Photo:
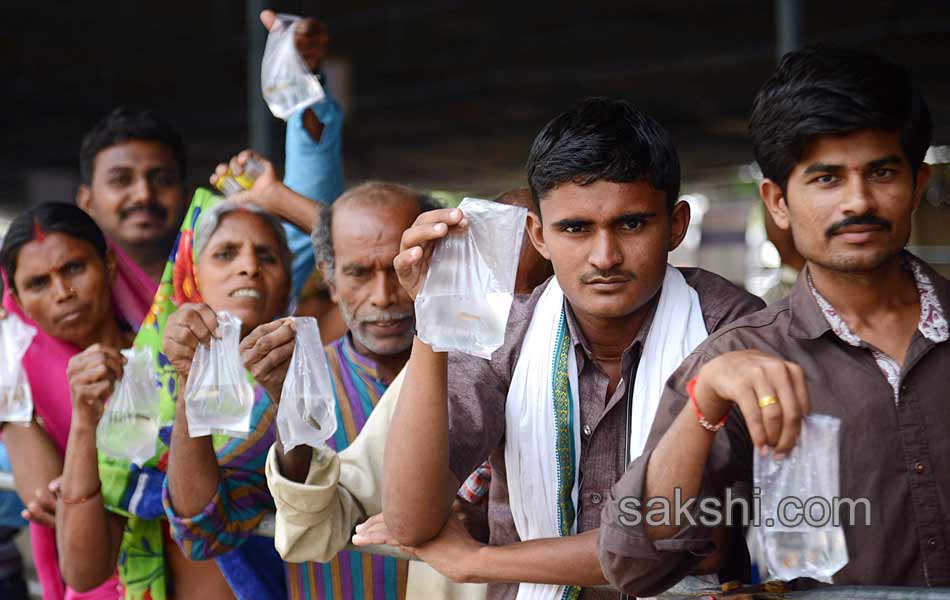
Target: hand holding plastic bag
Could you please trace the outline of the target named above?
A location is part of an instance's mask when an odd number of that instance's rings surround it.
[[[296,334],[294,351],[282,389],[277,418],[278,431],[284,450],[289,451],[299,445],[318,446],[334,435],[337,428],[335,404],[328,365],[316,320],[310,317],[294,318]]]
[[[844,533],[840,524],[834,525],[837,515],[832,513],[839,495],[839,419],[821,414],[804,417],[798,443],[784,460],[776,460],[770,455],[762,457],[756,452],[754,460],[754,486],[762,492],[762,526],[758,528],[759,539],[771,576],[784,580],[805,577],[830,583],[834,574],[847,564],[848,556]],[[800,502],[795,505],[803,510],[799,513],[783,505],[782,500],[796,497]]]
[[[262,61],[261,76],[262,94],[273,115],[285,120],[298,111],[324,98],[325,93],[317,77],[309,71],[296,49],[294,37],[297,24],[301,19],[293,15],[279,14],[268,36]]]
[[[37,331],[34,327],[27,325],[13,313],[0,320],[0,422],[27,423],[32,422],[33,406],[31,389],[21,362]]]
[[[153,457],[155,453],[160,423],[160,397],[158,391],[158,380],[154,367],[154,360],[150,349],[142,347],[135,347],[120,351],[127,361],[123,369],[123,374],[107,404],[97,428],[97,448],[108,456],[129,461],[140,466]]]
[[[414,303],[419,337],[436,351],[458,351],[488,359],[503,343],[517,272],[527,213],[526,209],[478,199],[465,198],[459,206],[469,226],[451,232],[436,244],[425,281]]]
[[[185,389],[185,406],[190,438],[218,433],[242,438],[248,436],[254,400],[254,390],[249,381],[241,360],[239,348],[242,321],[226,312],[217,313],[220,338],[212,338],[208,345],[200,344],[195,353]]]

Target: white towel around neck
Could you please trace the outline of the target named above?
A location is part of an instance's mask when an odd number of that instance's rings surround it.
[[[549,283],[537,303],[524,339],[507,396],[505,457],[510,506],[515,526],[521,540],[559,537],[555,419],[552,383],[552,369],[562,320],[564,297],[555,277]],[[659,301],[639,361],[632,399],[629,448],[631,460],[642,453],[666,381],[683,360],[707,335],[698,295],[675,267],[667,266]],[[580,439],[580,417],[577,369],[575,351],[571,347],[568,353],[568,377],[573,401],[575,465],[579,465]],[[518,591],[517,600],[558,600],[563,594],[566,586],[521,583]],[[579,477],[575,476],[571,499],[577,507]],[[576,520],[571,533],[577,533]]]

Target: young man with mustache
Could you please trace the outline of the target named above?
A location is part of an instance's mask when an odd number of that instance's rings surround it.
[[[931,170],[923,161],[931,139],[932,121],[923,95],[904,68],[873,55],[842,49],[816,47],[788,54],[759,92],[752,110],[750,133],[764,178],[759,193],[778,227],[790,231],[806,265],[789,296],[709,337],[669,379],[646,451],[613,488],[604,506],[600,544],[601,563],[609,581],[631,595],[650,596],[669,588],[711,549],[710,531],[700,526],[654,525],[623,518],[621,499],[681,499],[722,498],[730,486],[735,496],[751,490],[754,451],[785,457],[795,446],[804,414],[824,414],[840,418],[840,498],[868,499],[850,514],[839,511],[850,561],[832,577],[840,585],[950,586],[950,519],[950,479],[943,467],[950,458],[946,429],[950,422],[946,390],[950,356],[947,316],[950,305],[950,283],[906,250],[913,214]]]
[[[76,198],[77,205],[90,214],[109,239],[157,285],[178,232],[187,204],[183,181],[185,176],[185,151],[181,137],[170,125],[151,111],[119,107],[99,121],[84,137],[80,149],[80,171],[81,181]]]
[[[631,455],[637,456],[667,369],[671,372],[688,349],[724,324],[761,308],[762,302],[717,276],[698,269],[676,269],[667,264],[668,254],[683,240],[689,221],[688,204],[678,201],[680,174],[678,157],[668,134],[658,123],[625,101],[593,97],[552,120],[537,136],[528,158],[527,177],[538,213],[529,217],[530,242],[552,263],[555,276],[529,296],[514,300],[503,345],[490,360],[436,352],[416,337],[387,444],[383,502],[386,532],[360,531],[361,538],[378,537],[407,546],[440,572],[456,580],[489,582],[489,598],[544,597],[615,598],[615,593],[593,587],[606,583],[597,560],[596,543],[603,497],[622,473]],[[424,280],[432,245],[454,227],[464,226],[464,215],[456,208],[423,214],[403,236],[401,251],[394,263],[404,289],[414,298]],[[449,513],[458,485],[490,454],[492,471],[489,507],[490,546],[477,543]]]

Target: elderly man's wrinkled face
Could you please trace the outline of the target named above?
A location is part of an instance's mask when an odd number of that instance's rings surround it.
[[[282,258],[283,245],[273,229],[262,216],[248,211],[240,211],[226,214],[206,244],[195,265],[195,277],[203,300],[215,311],[227,311],[241,319],[243,334],[282,315],[287,307],[290,289],[290,275]]]
[[[418,203],[414,197],[406,196],[384,203],[355,199],[333,208],[332,233],[334,261],[333,276],[329,283],[333,298],[338,304],[359,352],[386,356],[406,352],[411,345],[415,327],[413,302],[399,283],[392,263],[398,253],[402,234],[414,221],[418,214]]]

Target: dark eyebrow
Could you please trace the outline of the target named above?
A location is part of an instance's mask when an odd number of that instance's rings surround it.
[[[815,163],[808,166],[804,171],[805,175],[816,173],[835,173],[840,171],[844,168],[840,165],[834,165],[822,163]],[[870,170],[876,169],[886,165],[899,164],[903,161],[899,155],[888,155],[869,162],[867,168]]]
[[[553,223],[553,226],[557,228],[574,227],[579,227],[591,225],[593,221],[584,219],[574,218],[566,218]]]
[[[902,158],[897,155],[890,155],[874,160],[868,163],[868,170],[874,170],[884,166],[898,164],[902,163]]]
[[[118,173],[132,171],[135,169],[131,166],[123,165],[115,165],[107,168],[107,173]]]
[[[656,216],[656,213],[648,212],[635,212],[621,215],[612,220],[612,224],[618,224],[636,220],[643,221],[647,220]]]
[[[806,168],[803,173],[805,175],[816,173],[835,173],[841,171],[843,167],[840,165],[834,165],[822,163],[813,163]]]

